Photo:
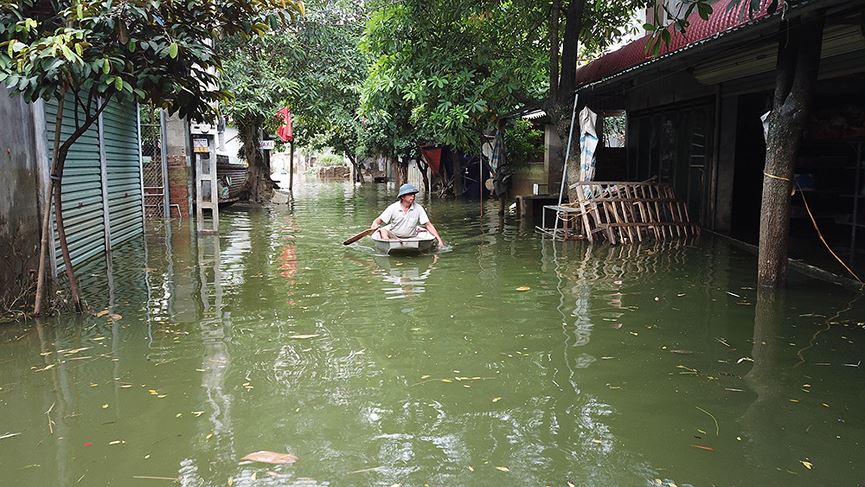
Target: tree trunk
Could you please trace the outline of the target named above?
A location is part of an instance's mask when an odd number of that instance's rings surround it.
[[[562,47],[561,70],[560,80],[558,84],[557,100],[559,104],[565,107],[570,106],[569,102],[572,98],[575,87],[577,58],[579,40],[582,29],[586,0],[571,0],[566,15],[566,19],[565,30]]]
[[[360,183],[364,183],[364,180],[362,172],[362,164],[359,164],[355,156],[345,153],[346,157],[347,157],[354,168],[355,176],[355,181],[353,182]]]
[[[577,201],[576,190],[571,188],[570,185],[580,180],[580,158],[579,135],[578,127],[574,127],[574,132],[572,138],[570,151],[568,151],[568,144],[571,127],[571,121],[569,116],[560,120],[556,125],[558,134],[562,143],[562,155],[564,158],[567,153],[567,159],[565,162],[566,171],[565,178],[565,193],[568,197],[569,201],[573,202]],[[573,120],[576,126],[577,121]]]
[[[62,178],[63,170],[67,153],[67,149],[61,148],[59,155],[55,153],[55,158],[57,162],[52,178],[56,181],[53,186],[55,206],[55,218],[60,246],[65,268],[65,273],[69,284],[72,302],[77,313],[83,310],[81,303],[79,289],[72,265],[71,258],[68,247],[63,216],[62,203]]]
[[[37,286],[34,307],[34,316],[40,316],[42,309],[42,304],[45,292],[45,285],[47,269],[47,253],[50,228],[50,210],[52,202],[55,181],[51,176],[43,215],[42,230],[40,245],[40,253],[37,280]],[[51,171],[51,175],[55,174],[57,163],[57,156],[59,152],[62,122],[65,105],[64,101],[65,91],[59,98],[58,110],[55,119],[53,150],[53,158]]]
[[[549,67],[549,84],[550,82],[549,97],[553,100],[558,99],[559,70],[558,59],[560,47],[559,31],[561,0],[553,0],[551,5],[548,34],[550,66]]]
[[[273,190],[273,183],[270,178],[271,174],[269,163],[263,156],[259,147],[260,143],[259,136],[260,129],[263,121],[258,117],[253,116],[238,122],[241,140],[243,144],[244,156],[248,164],[247,177],[243,192],[248,200],[260,204],[265,203],[271,199]]]
[[[563,155],[568,153],[567,146],[570,127],[576,76],[576,66],[580,33],[582,29],[586,4],[586,0],[572,0],[567,9],[564,37],[562,42],[561,71],[556,93],[551,93],[547,101],[547,112],[561,140]],[[578,150],[573,147],[565,164],[567,171],[563,176],[566,185],[579,180]],[[550,49],[550,60],[551,66],[559,64],[557,53]],[[571,201],[575,201],[576,195],[566,186],[567,193]],[[550,188],[550,191],[557,191],[559,188]]]
[[[454,195],[457,200],[463,197],[464,187],[462,164],[462,151],[455,151],[451,150],[450,152],[452,161],[453,176],[453,185]]]
[[[418,154],[415,160],[418,168],[421,174],[423,183],[423,189],[425,194],[429,194],[431,187],[428,172],[429,165],[422,160],[422,155]]]
[[[398,167],[400,175],[401,184],[408,183],[408,162],[407,158],[403,157],[403,158],[398,159]]]
[[[769,125],[766,137],[766,158],[763,183],[758,256],[758,285],[773,288],[783,286],[786,281],[792,181],[802,133],[806,124],[815,93],[823,33],[823,11],[808,14],[794,21],[798,25],[791,25],[788,33],[782,36],[779,52],[773,108],[769,118]]]

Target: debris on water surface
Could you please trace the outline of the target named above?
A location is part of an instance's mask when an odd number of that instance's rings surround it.
[[[691,444],[690,447],[710,452],[715,452],[715,449],[711,447],[705,445]]]
[[[17,432],[15,433],[6,433],[2,435],[0,435],[0,440],[1,440],[18,436],[22,434],[21,432]]]
[[[813,463],[807,459],[803,460],[800,460],[800,462],[806,469],[811,470],[813,469]]]
[[[243,461],[247,461],[274,464],[288,464],[296,462],[300,458],[294,455],[286,453],[281,453],[269,451],[258,451],[249,454],[240,459]]]
[[[290,339],[306,339],[315,338],[320,336],[320,334],[305,334],[301,335],[294,335],[287,337]]]
[[[716,428],[716,436],[719,436],[719,425],[714,415],[702,408],[698,406],[695,406],[698,410],[706,414],[712,418]]]
[[[529,291],[531,288],[527,286],[521,286],[516,288],[516,291],[525,292],[525,291]]]
[[[508,472],[510,471],[508,467],[504,466],[496,466],[495,468],[500,471],[504,472]]]

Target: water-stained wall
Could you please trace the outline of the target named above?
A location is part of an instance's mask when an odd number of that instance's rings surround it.
[[[32,281],[37,264],[40,226],[38,199],[39,178],[31,106],[19,97],[10,97],[5,88],[0,87],[0,161],[0,227],[0,304],[16,298]]]

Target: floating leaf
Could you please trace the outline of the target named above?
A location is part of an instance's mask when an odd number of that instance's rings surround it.
[[[115,313],[113,313],[109,315],[109,316],[111,320],[118,321],[122,319],[122,315]],[[119,82],[115,81],[115,85],[120,87],[117,88],[118,90],[122,89],[122,81],[119,77],[115,79],[120,81]]]
[[[503,398],[501,397],[494,397],[492,400],[493,403],[495,403],[501,400]]]
[[[500,471],[505,472],[509,472],[509,468],[504,466],[496,466],[495,468]]]
[[[286,453],[280,453],[269,451],[258,451],[247,455],[242,458],[241,461],[249,461],[273,464],[288,464],[296,462],[299,458],[294,455]]]
[[[813,467],[813,463],[807,460],[800,460],[800,462],[806,469],[811,470]]]
[[[516,291],[522,292],[529,291],[531,288],[527,286],[516,287]]]
[[[110,313],[108,309],[104,309],[95,314],[95,317],[100,318]]]

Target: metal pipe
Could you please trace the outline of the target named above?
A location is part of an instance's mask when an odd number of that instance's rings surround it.
[[[560,192],[556,212],[556,216],[553,233],[553,238],[555,238],[557,232],[559,216],[559,211],[558,207],[561,207],[567,174],[567,169],[572,140],[575,118],[579,95],[579,92],[575,92],[568,139],[563,166],[563,170],[560,187]]]

